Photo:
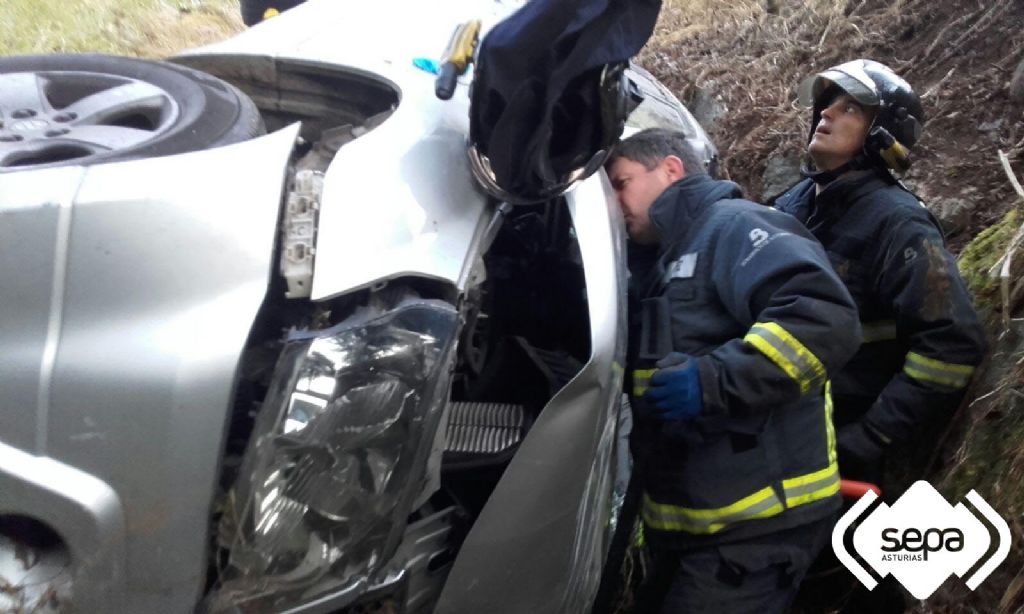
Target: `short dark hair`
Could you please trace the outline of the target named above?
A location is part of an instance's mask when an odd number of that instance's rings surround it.
[[[657,128],[647,128],[619,142],[614,148],[606,163],[607,167],[620,158],[624,158],[641,164],[650,171],[668,156],[673,154],[682,161],[687,175],[699,175],[708,174],[704,164],[691,145],[683,132]]]

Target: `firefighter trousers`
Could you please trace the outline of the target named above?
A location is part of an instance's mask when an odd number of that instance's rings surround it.
[[[836,518],[834,514],[826,518],[786,530],[729,543],[684,550],[658,549],[654,544],[650,545],[651,565],[648,576],[639,592],[635,612],[639,614],[746,614],[781,614],[787,612],[808,569],[824,546],[828,543]]]

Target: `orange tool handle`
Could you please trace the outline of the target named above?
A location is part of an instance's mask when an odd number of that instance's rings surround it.
[[[873,491],[877,495],[881,496],[881,490],[877,485],[865,482],[844,479],[840,479],[840,494],[844,499],[853,500],[858,499],[869,491]]]

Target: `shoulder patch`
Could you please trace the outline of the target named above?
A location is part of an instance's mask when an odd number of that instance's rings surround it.
[[[673,279],[684,279],[694,277],[697,262],[698,252],[684,254],[667,267],[665,281],[667,282]]]

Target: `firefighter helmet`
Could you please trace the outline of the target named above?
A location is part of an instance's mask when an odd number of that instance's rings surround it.
[[[811,137],[820,119],[821,112],[833,99],[837,91],[845,92],[859,103],[874,110],[874,119],[864,143],[863,152],[869,163],[902,172],[910,167],[909,151],[919,139],[925,120],[921,102],[908,83],[883,64],[871,60],[859,59],[835,66],[805,79],[800,88],[800,101],[813,109]]]

